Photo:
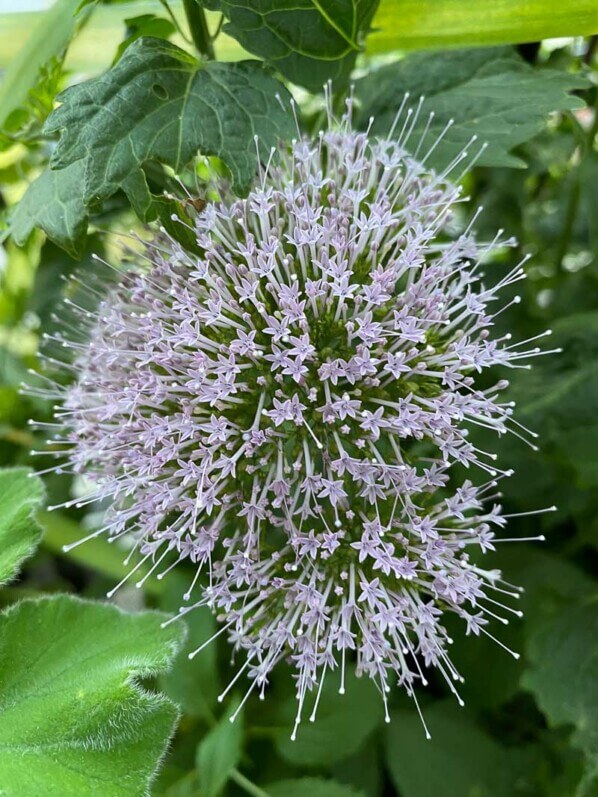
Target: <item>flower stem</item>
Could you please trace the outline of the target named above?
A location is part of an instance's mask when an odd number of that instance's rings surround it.
[[[198,0],[183,0],[183,4],[191,35],[194,45],[201,56],[208,60],[214,60],[215,56],[212,39],[208,27],[204,11],[199,4]]]
[[[254,797],[270,797],[267,793],[235,769],[231,772],[230,778],[241,788],[248,794]]]

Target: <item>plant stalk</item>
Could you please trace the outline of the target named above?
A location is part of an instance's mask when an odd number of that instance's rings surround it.
[[[212,38],[210,34],[204,10],[199,4],[198,0],[183,0],[184,9],[193,42],[197,50],[202,57],[208,60],[214,60],[215,56]]]
[[[236,784],[252,797],[270,797],[267,793],[235,769],[231,772],[230,777]]]

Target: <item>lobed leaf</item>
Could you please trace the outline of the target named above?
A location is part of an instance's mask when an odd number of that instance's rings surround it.
[[[170,738],[177,714],[176,706],[164,697],[141,689],[137,680],[168,668],[182,641],[184,628],[178,622],[162,629],[163,615],[151,611],[130,616],[111,605],[82,601],[69,596],[58,596],[39,600],[27,600],[12,606],[0,616],[0,781],[3,793],[12,797],[97,797],[133,797],[147,794],[149,782]]]
[[[356,94],[361,103],[357,122],[364,127],[373,116],[372,133],[385,134],[390,130],[405,93],[409,92],[414,109],[420,96],[426,97],[423,107],[406,140],[406,147],[424,157],[452,119],[452,124],[425,162],[442,170],[469,142],[474,134],[478,141],[469,149],[472,156],[479,151],[482,144],[488,145],[477,163],[488,166],[525,166],[524,161],[509,153],[514,147],[530,139],[540,131],[549,112],[580,108],[585,104],[569,92],[588,86],[586,78],[557,70],[534,68],[521,59],[510,47],[416,54],[372,72],[356,83]],[[396,126],[396,135],[401,134],[402,123]]]
[[[287,91],[256,62],[210,63],[202,66],[186,52],[165,40],[141,37],[132,44],[113,68],[99,77],[69,88],[58,97],[61,104],[49,118],[46,127],[47,133],[60,133],[61,137],[51,161],[52,169],[60,169],[82,159],[86,164],[84,197],[86,202],[106,198],[123,186],[128,193],[127,181],[132,181],[135,195],[140,191],[141,165],[152,158],[180,171],[198,151],[222,158],[229,168],[238,191],[247,189],[254,175],[257,157],[254,136],[258,135],[261,155],[266,156],[279,139],[288,137],[293,129],[290,116],[275,96],[288,97]]]
[[[230,169],[236,191],[247,190],[257,168],[256,136],[263,159],[280,139],[289,138],[295,128],[284,104],[289,97],[286,89],[257,62],[199,64],[191,55],[165,40],[141,37],[132,43],[112,69],[98,77],[70,87],[58,97],[62,104],[51,114],[44,129],[50,134],[61,134],[50,164],[51,169],[30,186],[13,217],[13,236],[21,243],[35,226],[41,227],[58,244],[75,253],[80,251],[90,209],[120,190],[124,190],[137,214],[146,221],[160,213],[159,203],[150,193],[142,166],[156,160],[179,171],[199,152],[220,157]]]
[[[246,50],[267,60],[292,82],[318,92],[328,80],[343,84],[347,82],[378,4],[378,0],[203,0],[200,4],[209,9],[222,12],[228,20],[224,31],[234,37]]]
[[[16,575],[23,560],[30,556],[38,546],[43,531],[34,516],[35,510],[41,505],[45,493],[42,481],[26,468],[19,467],[0,470],[0,584],[4,584]]]

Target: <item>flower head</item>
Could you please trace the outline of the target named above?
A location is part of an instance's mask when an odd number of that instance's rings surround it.
[[[505,381],[477,386],[476,375],[497,364],[517,368],[529,352],[491,335],[499,290],[525,276],[520,266],[489,287],[482,282],[482,261],[495,244],[479,244],[470,230],[452,236],[452,212],[461,190],[406,153],[403,143],[352,131],[349,114],[314,138],[282,146],[247,197],[210,204],[196,218],[197,255],[163,234],[146,248],[151,267],[128,273],[99,305],[88,340],[76,357],[77,382],[67,390],[60,414],[66,424],[73,469],[95,482],[99,498],[110,498],[105,531],[112,538],[130,534],[141,557],[159,576],[186,559],[196,568],[184,611],[205,603],[214,609],[235,647],[243,653],[251,687],[263,695],[271,669],[283,658],[295,667],[299,723],[307,695],[314,690],[313,715],[326,674],[337,669],[342,692],[347,659],[378,684],[385,704],[391,684],[398,682],[415,699],[415,685],[426,683],[425,668],[436,667],[454,693],[459,677],[447,653],[450,641],[442,621],[448,612],[462,617],[466,633],[485,634],[505,592],[499,572],[475,565],[471,552],[493,550],[494,529],[505,522],[492,498],[498,480],[509,473],[496,468],[493,454],[478,449],[468,438],[474,425],[504,433],[511,427],[512,405],[499,400]],[[449,479],[454,462],[484,476],[454,487]]]

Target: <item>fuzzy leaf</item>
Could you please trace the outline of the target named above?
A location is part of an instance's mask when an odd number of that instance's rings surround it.
[[[534,68],[521,59],[510,47],[441,52],[436,54],[418,53],[375,71],[356,83],[356,92],[362,103],[357,122],[365,126],[370,116],[374,116],[373,133],[385,134],[390,128],[406,92],[410,92],[413,107],[421,95],[425,97],[425,102],[407,142],[407,148],[424,156],[452,118],[453,123],[427,161],[430,165],[443,169],[464,148],[474,134],[479,138],[469,152],[473,156],[484,142],[488,145],[478,161],[481,165],[521,167],[525,163],[509,153],[512,148],[530,139],[540,131],[550,111],[583,108],[583,101],[569,92],[588,86],[586,78],[557,70]],[[429,112],[434,112],[434,118],[427,129]],[[397,133],[403,128],[399,123]]]
[[[364,792],[359,792],[348,786],[340,784],[334,781],[320,778],[303,778],[295,780],[286,780],[277,782],[266,787],[266,792],[269,797],[361,797]]]
[[[426,740],[419,715],[415,710],[401,710],[394,713],[386,735],[386,759],[393,783],[404,797],[513,797],[515,784],[529,760],[525,750],[503,748],[469,719],[466,711],[451,702],[433,704],[423,708],[424,718],[432,736],[432,740]]]
[[[88,219],[88,212],[84,204],[82,192],[84,175],[84,161],[75,161],[66,168],[59,170],[46,170],[29,186],[21,201],[15,208],[10,224],[12,236],[17,244],[23,245],[35,227],[40,227],[54,243],[61,247],[74,257],[78,257],[81,253],[84,245]]]
[[[33,476],[27,468],[0,469],[0,584],[4,584],[15,576],[23,560],[30,556],[37,547],[43,531],[33,515],[43,500],[44,490],[41,480]]]
[[[283,86],[255,62],[200,64],[186,52],[165,40],[142,37],[133,43],[114,67],[102,75],[69,88],[59,96],[61,104],[50,117],[46,126],[47,132],[62,134],[51,163],[52,169],[62,169],[78,161],[85,161],[84,203],[104,199],[123,187],[134,205],[146,202],[142,165],[149,160],[157,160],[180,171],[198,151],[220,157],[229,166],[237,190],[247,189],[254,175],[256,165],[255,134],[259,137],[261,152],[266,155],[279,139],[289,137],[293,130],[290,116],[276,98],[277,93],[284,100],[288,95]]]
[[[224,31],[236,38],[246,50],[267,60],[292,82],[314,91],[321,91],[327,79],[342,83],[347,81],[378,4],[378,0],[203,0],[202,5],[212,10],[220,11],[229,19]]]
[[[197,749],[196,758],[196,765],[199,788],[202,797],[217,797],[224,787],[231,773],[237,765],[242,753],[243,736],[242,715],[237,716],[234,722],[229,720],[238,704],[234,704],[227,710],[218,723],[202,740]]]
[[[133,797],[147,794],[148,784],[172,732],[177,710],[165,697],[142,690],[135,680],[167,669],[181,643],[184,629],[178,622],[161,630],[163,615],[153,612],[128,615],[111,605],[81,601],[68,595],[38,600],[27,600],[10,607],[0,617],[0,781],[3,793],[12,797],[98,797]]]
[[[534,693],[540,707],[552,725],[573,724],[575,728],[573,743],[585,752],[589,762],[588,780],[598,773],[598,605],[595,600],[587,604],[567,609],[535,628],[528,647],[528,654],[531,664],[524,677],[524,685]]]
[[[298,729],[295,742],[290,739],[297,707],[295,697],[290,698],[282,708],[279,731],[275,739],[278,752],[285,759],[291,763],[304,766],[328,765],[354,754],[383,719],[382,701],[374,686],[367,678],[346,677],[346,694],[339,694],[338,675],[328,675],[323,688],[315,722],[311,723],[308,719],[312,706],[305,703],[303,719]]]

